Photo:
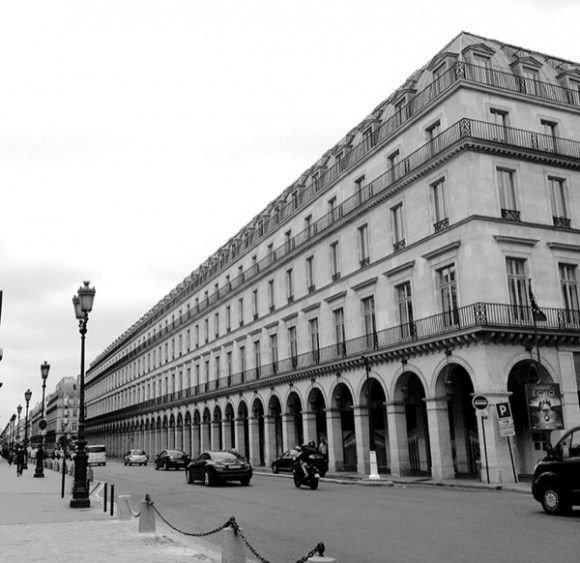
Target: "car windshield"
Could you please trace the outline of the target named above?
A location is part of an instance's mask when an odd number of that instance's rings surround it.
[[[145,455],[145,452],[142,450],[131,450],[130,454],[133,455]]]
[[[177,450],[168,450],[167,453],[167,455],[172,456],[180,456],[184,455],[184,452]]]

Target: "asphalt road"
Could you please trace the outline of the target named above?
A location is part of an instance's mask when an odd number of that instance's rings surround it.
[[[109,461],[107,466],[94,468],[95,479],[115,485],[115,494],[131,494],[131,505],[136,512],[146,493],[150,494],[158,511],[179,530],[197,533],[215,529],[234,515],[248,540],[263,558],[273,563],[294,562],[304,556],[321,540],[326,546],[326,554],[341,563],[406,562],[460,562],[487,563],[491,561],[513,563],[556,561],[560,563],[577,562],[580,549],[580,510],[568,517],[551,517],[544,514],[539,504],[528,495],[498,491],[419,486],[372,487],[321,482],[319,490],[296,489],[288,477],[255,475],[249,488],[234,484],[208,488],[200,484],[186,485],[184,471],[155,471],[153,467],[124,467],[121,462]],[[219,545],[219,535],[204,538]]]

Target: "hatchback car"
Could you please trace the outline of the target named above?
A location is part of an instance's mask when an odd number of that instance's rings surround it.
[[[248,486],[253,474],[252,466],[245,458],[234,452],[220,451],[204,451],[197,458],[189,463],[186,469],[186,482],[190,484],[197,480],[202,481],[207,487],[221,482],[234,481],[238,481],[244,486]]]
[[[164,450],[155,457],[155,469],[158,470],[162,468],[166,470],[173,468],[177,470],[181,468],[186,468],[190,460],[189,456],[182,450],[170,449],[172,450]]]
[[[548,445],[546,451],[547,455],[535,466],[532,487],[532,493],[535,499],[540,502],[545,512],[549,514],[560,514],[568,512],[573,505],[580,505],[580,427],[575,427],[564,434],[554,447]]]
[[[148,461],[148,457],[145,451],[141,449],[134,449],[128,451],[123,458],[124,464],[125,466],[129,465],[130,466],[134,464],[142,465],[146,466]]]

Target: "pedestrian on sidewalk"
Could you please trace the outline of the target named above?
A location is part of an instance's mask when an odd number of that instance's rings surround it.
[[[15,460],[17,467],[17,476],[21,476],[24,466],[26,458],[26,454],[25,450],[23,446],[17,446]]]

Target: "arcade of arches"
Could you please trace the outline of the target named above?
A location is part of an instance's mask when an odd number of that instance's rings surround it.
[[[500,382],[487,379],[487,387],[474,385],[474,371],[465,360],[455,354],[439,359],[435,366],[432,358],[384,364],[371,363],[368,370],[359,363],[348,370],[241,392],[186,404],[169,406],[121,421],[87,425],[87,436],[90,442],[107,444],[109,455],[121,457],[128,448],[144,448],[151,456],[166,448],[182,449],[193,457],[207,449],[236,449],[257,467],[269,467],[274,458],[296,445],[311,440],[327,440],[330,471],[368,474],[371,468],[369,450],[375,450],[379,474],[430,476],[434,479],[481,478],[491,483],[513,482],[519,474],[530,474],[542,451],[538,444],[546,437],[534,435],[528,428],[524,385],[532,380],[538,380],[535,365],[529,358],[514,359]],[[492,403],[510,401],[517,434],[509,441],[499,433],[497,420],[491,408],[486,416],[479,416],[471,404],[474,393],[484,393]],[[555,382],[551,370],[543,368],[542,377],[543,382]]]

